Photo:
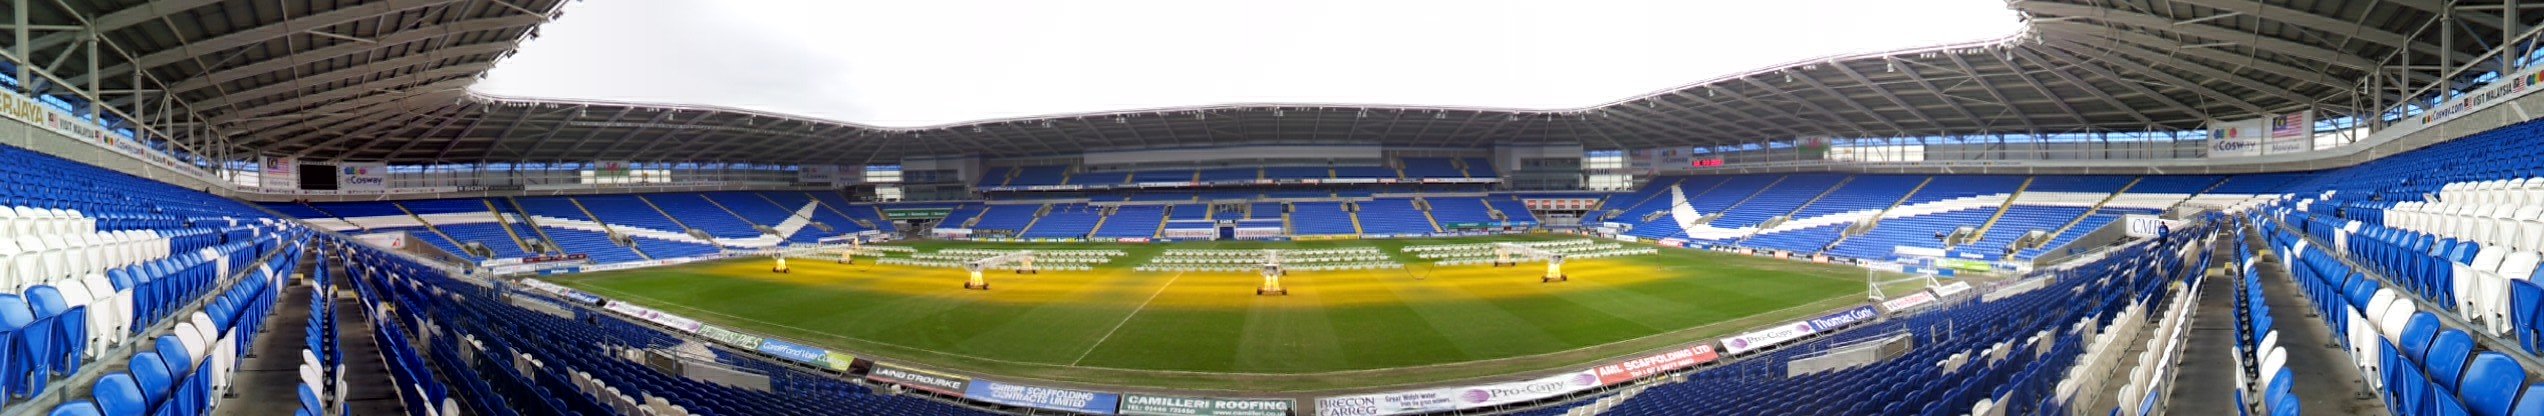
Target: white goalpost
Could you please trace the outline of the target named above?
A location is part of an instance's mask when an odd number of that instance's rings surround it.
[[[1936,288],[1943,285],[1937,277],[1945,270],[1939,267],[1941,260],[1948,260],[1940,250],[1928,248],[1904,246],[1897,246],[1894,250],[1895,261],[1891,262],[1894,267],[1887,268],[1877,267],[1867,267],[1865,278],[1867,286],[1867,295],[1874,303],[1888,300],[1890,296],[1882,289],[1888,285],[1910,282],[1920,282],[1925,283],[1917,290],[1926,290]],[[1881,271],[1893,271],[1905,274],[1905,277],[1884,280]],[[1920,272],[1916,270],[1930,270],[1933,272]]]

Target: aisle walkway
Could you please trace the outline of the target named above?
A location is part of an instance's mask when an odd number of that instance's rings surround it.
[[[2299,296],[2300,291],[2276,255],[2254,266],[2261,272],[2264,296],[2281,337],[2280,345],[2288,351],[2286,366],[2296,373],[2292,392],[2299,397],[2304,413],[2311,415],[2377,415],[2390,414],[2381,401],[2370,395],[2363,395],[2362,376],[2330,333],[2329,327],[2321,317],[2311,316],[2313,308]],[[2265,246],[2256,242],[2256,249]]]
[[[2236,275],[2229,269],[2212,269],[2199,288],[2200,297],[2190,327],[2188,344],[2184,348],[2167,413],[2186,415],[2225,415],[2238,414],[2233,395],[2237,388],[2234,336],[2237,319],[2234,308]],[[2233,245],[2221,240],[2212,259],[2223,259],[2217,263],[2231,263]]]
[[[298,369],[302,362],[301,352],[305,347],[313,287],[297,280],[285,287],[265,332],[256,336],[251,355],[240,363],[233,380],[231,394],[224,397],[215,412],[215,416],[245,416],[290,415],[299,408],[298,388],[300,383]],[[391,415],[404,413],[389,379],[357,299],[348,292],[332,294],[338,297],[333,304],[338,314],[338,342],[347,358],[345,373],[347,387],[345,415]],[[350,282],[339,277],[336,283],[338,288],[349,288]],[[330,276],[344,276],[340,269],[329,272]]]

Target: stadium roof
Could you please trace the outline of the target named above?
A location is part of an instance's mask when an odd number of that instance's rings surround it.
[[[1851,137],[2192,130],[2207,121],[2295,111],[2361,114],[2414,96],[2429,97],[2442,76],[2464,83],[2504,62],[2490,53],[2544,18],[2506,5],[2444,0],[2068,0],[2011,2],[2028,19],[2026,32],[2002,40],[1809,60],[1726,76],[1587,108],[1546,110],[1285,103],[1166,108],[991,120],[916,128],[887,128],[719,107],[510,98],[470,94],[465,88],[545,21],[559,17],[562,0],[174,0],[16,0],[27,22],[7,51],[41,65],[47,92],[80,91],[182,143],[323,160],[459,163],[490,161],[670,160],[787,163],[890,163],[904,156],[936,154],[1039,155],[1099,148],[1244,142],[1341,142],[1423,146],[1462,146],[1514,142],[1579,142],[1594,148],[1696,146],[1813,136]]]

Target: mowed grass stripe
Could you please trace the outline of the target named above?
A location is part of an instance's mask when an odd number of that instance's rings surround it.
[[[1466,359],[1475,359],[1519,355],[1534,351],[1558,350],[1570,344],[1542,329],[1534,319],[1508,310],[1512,305],[1530,303],[1529,297],[1517,297],[1487,301],[1482,297],[1462,288],[1479,283],[1456,284],[1442,284],[1436,279],[1384,285],[1395,293],[1435,331],[1450,339]],[[1597,320],[1597,316],[1573,316],[1572,319]],[[1479,276],[1461,276],[1460,279],[1493,279]]]
[[[1035,275],[1014,275],[1003,282],[992,282],[993,290],[1019,289],[1054,299],[1084,299],[1080,301],[1035,303],[1024,306],[970,308],[961,312],[975,318],[953,320],[959,325],[966,326],[970,336],[951,346],[964,351],[977,351],[976,355],[1021,361],[1066,364],[1095,342],[1100,335],[1134,308],[1124,301],[1133,287],[1151,284],[1144,279],[1108,274],[1097,275],[1050,273]]]
[[[1262,369],[1266,372],[1294,372],[1318,368],[1347,368],[1351,363],[1328,309],[1321,306],[1324,301],[1317,291],[1294,290],[1291,295],[1261,299],[1247,309],[1243,329],[1236,342],[1232,368]],[[1297,278],[1284,279],[1294,285],[1313,285],[1318,280],[1311,275],[1301,275]],[[1287,304],[1313,305],[1305,308]]]

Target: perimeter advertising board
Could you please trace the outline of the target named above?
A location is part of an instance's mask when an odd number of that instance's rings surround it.
[[[1852,309],[1813,319],[1809,322],[1816,332],[1826,332],[1858,323],[1871,321],[1880,315],[1872,306],[1863,306]]]
[[[1119,405],[1120,397],[1116,394],[1006,383],[987,380],[973,380],[966,389],[966,397],[970,399],[1014,406],[1102,415],[1111,415]]]
[[[940,394],[959,397],[964,395],[971,380],[967,377],[905,367],[884,363],[876,363],[866,376],[869,380],[898,385],[913,389],[933,392]]]
[[[1295,406],[1290,399],[1263,399],[1157,396],[1137,394],[1124,394],[1121,399],[1119,414],[1139,416],[1288,416]]]
[[[620,301],[613,301],[603,307],[604,309],[668,327],[687,333],[696,333],[702,325],[697,321]]]
[[[1382,416],[1455,410],[1454,391],[1447,389],[1428,389],[1385,393],[1318,398],[1317,411],[1319,416]]]
[[[1619,384],[1646,377],[1692,367],[1717,360],[1719,356],[1712,345],[1700,345],[1689,348],[1671,350],[1656,354],[1598,366],[1592,370],[1602,386]]]
[[[826,366],[827,351],[820,348],[802,345],[774,339],[763,339],[758,348],[758,351],[780,358],[801,363]]]
[[[1756,350],[1797,339],[1816,333],[1817,329],[1809,322],[1795,322],[1747,333],[1721,340],[1727,354],[1738,354]]]
[[[1590,370],[1554,375],[1537,379],[1455,388],[1455,407],[1462,409],[1468,409],[1526,402],[1550,398],[1601,386],[1600,377]]]
[[[700,336],[710,340],[745,349],[758,350],[763,339],[759,337],[732,331],[713,326],[702,326],[699,332]]]
[[[2544,67],[2530,67],[2511,76],[2504,76],[2498,81],[2460,95],[2423,113],[2420,119],[2423,126],[2431,125],[2493,106],[2509,98],[2521,96],[2533,86],[2544,82]]]
[[[1922,289],[1912,294],[1889,299],[1882,302],[1883,310],[1895,312],[1907,310],[1933,302],[1936,298],[1933,292]]]
[[[1382,416],[1479,408],[1527,402],[1561,396],[1602,386],[1601,378],[1595,371],[1585,370],[1527,380],[1479,385],[1321,398],[1317,400],[1318,414],[1326,416]]]

